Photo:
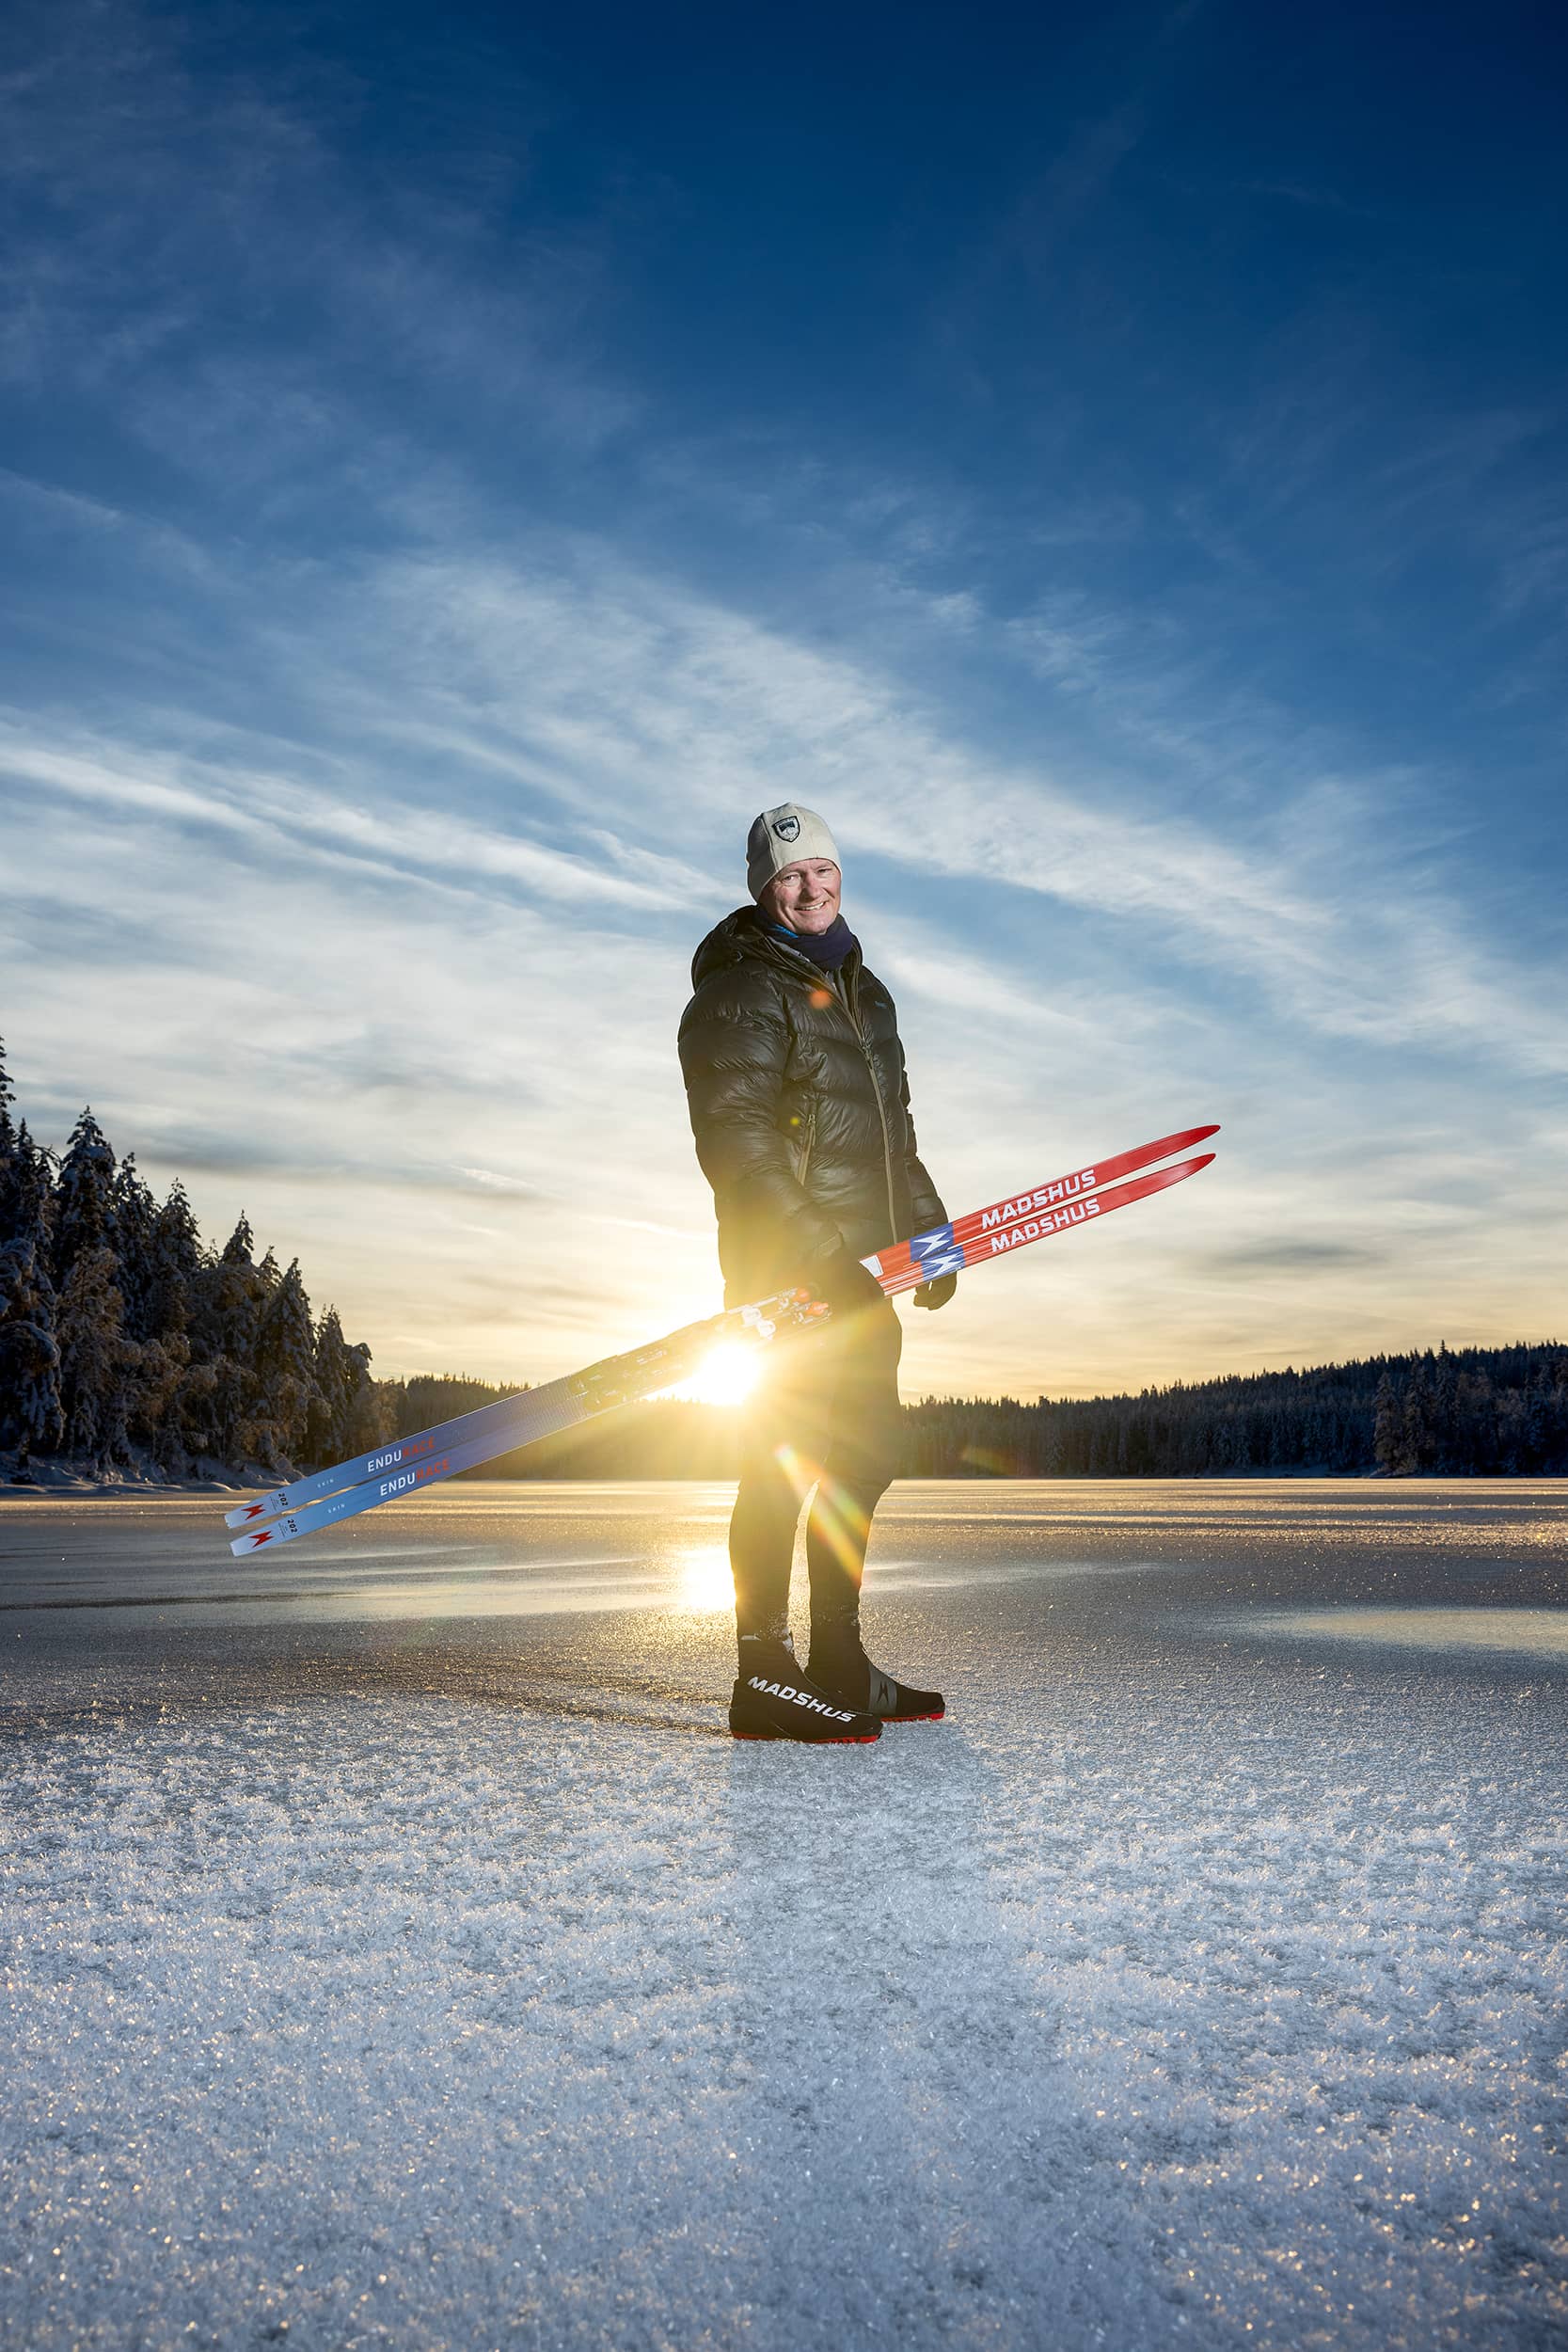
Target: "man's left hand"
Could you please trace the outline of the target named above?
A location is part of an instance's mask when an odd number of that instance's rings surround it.
[[[952,1299],[956,1293],[958,1279],[957,1272],[950,1272],[918,1286],[913,1293],[914,1305],[932,1311],[942,1308]]]

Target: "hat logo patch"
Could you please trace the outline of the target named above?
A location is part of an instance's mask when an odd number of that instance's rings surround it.
[[[793,842],[799,835],[800,828],[799,816],[790,815],[775,820],[771,829],[779,838],[786,842]]]

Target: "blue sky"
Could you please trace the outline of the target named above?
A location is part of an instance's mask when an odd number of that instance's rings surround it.
[[[538,1377],[705,1309],[717,1294],[707,1199],[691,1158],[673,1041],[695,937],[739,898],[746,823],[785,795],[822,808],[844,845],[847,909],[900,1003],[926,1156],[956,1209],[1196,1119],[1224,1121],[1224,1159],[1197,1186],[968,1284],[954,1309],[910,1323],[905,1388],[1066,1393],[1423,1343],[1544,1335],[1561,1325],[1564,1008],[1562,795],[1568,499],[1560,22],[1547,9],[1204,7],[1075,11],[395,8],[66,6],[13,13],[0,103],[7,223],[1,263],[0,1016],[24,1106],[55,1143],[84,1100],[160,1184],[181,1172],[214,1233],[242,1207],[392,1372],[436,1367]]]

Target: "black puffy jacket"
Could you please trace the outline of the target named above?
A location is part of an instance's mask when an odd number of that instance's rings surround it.
[[[768,930],[754,907],[730,914],[703,942],[692,962],[694,993],[680,1024],[679,1047],[698,1158],[715,1194],[721,1263],[730,1303],[740,1304],[805,1280],[837,1260],[865,1256],[892,1240],[942,1222],[946,1213],[918,1156],[894,1000],[854,950],[838,976],[828,976]]]

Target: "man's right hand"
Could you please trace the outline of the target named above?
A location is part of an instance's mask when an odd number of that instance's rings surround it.
[[[882,1301],[885,1295],[879,1281],[861,1262],[846,1253],[842,1256],[827,1261],[812,1279],[812,1286],[816,1295],[824,1299],[835,1315],[844,1316]]]
[[[958,1277],[956,1272],[948,1272],[918,1286],[913,1293],[913,1304],[929,1311],[939,1310],[951,1300],[956,1294]]]

